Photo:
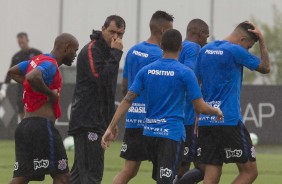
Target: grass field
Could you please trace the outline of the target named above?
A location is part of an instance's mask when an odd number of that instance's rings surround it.
[[[255,182],[255,184],[282,184],[282,145],[276,146],[259,146],[256,148],[257,156],[257,161],[259,173],[259,176]],[[10,180],[12,176],[13,167],[15,154],[14,151],[14,141],[0,141],[0,184],[7,184]],[[106,151],[105,160],[105,167],[104,176],[102,184],[110,184],[113,178],[121,168],[123,165],[123,159],[119,158],[119,153],[121,142],[116,142]],[[151,184],[155,183],[151,178],[151,162],[145,162],[141,164],[141,168],[136,178],[135,177],[129,184]],[[234,164],[229,164],[224,166],[223,171],[220,184],[227,184],[231,182],[237,173],[237,169]],[[68,151],[69,161],[71,167],[73,160],[73,151]],[[40,183],[47,184],[53,183],[50,176],[46,176],[45,181]],[[40,182],[29,182],[34,184]]]

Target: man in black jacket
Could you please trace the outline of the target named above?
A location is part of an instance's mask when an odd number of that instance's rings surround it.
[[[115,94],[119,65],[122,55],[122,51],[123,47],[122,40],[126,25],[124,19],[116,15],[110,15],[106,20],[102,27],[102,31],[95,31],[90,35],[91,41],[87,44],[84,47],[78,55],[77,64],[77,74],[75,90],[72,105],[71,115],[69,129],[69,134],[74,136],[75,150],[75,158],[73,167],[71,173],[71,180],[72,184],[100,184],[102,179],[104,167],[104,151],[101,145],[101,139],[115,111]]]

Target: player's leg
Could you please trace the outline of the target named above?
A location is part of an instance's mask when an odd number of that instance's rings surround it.
[[[53,184],[69,184],[70,182],[70,174],[68,173],[62,173],[64,174],[60,174],[54,175],[53,180]]]
[[[212,127],[201,127],[200,125],[199,130],[199,135],[197,143],[198,146],[197,151],[197,161],[202,164],[200,164],[201,169],[204,169],[204,184],[215,184],[219,183],[222,171],[223,160],[222,145],[223,144],[222,139],[222,129],[223,128],[214,126]]]
[[[239,122],[237,126],[232,127],[233,129],[234,130],[229,131],[232,137],[230,139],[230,149],[228,155],[226,155],[226,162],[229,163],[236,163],[239,171],[238,175],[233,182],[233,183],[237,184],[242,183],[247,183],[245,184],[251,183],[255,180],[258,174],[256,162],[256,158],[255,149],[253,145],[252,144],[251,139],[249,133],[246,128],[242,122]]]
[[[130,180],[136,176],[138,171],[141,164],[141,161],[137,161],[125,160],[125,163],[123,169],[114,177],[113,184],[127,184]]]
[[[16,177],[12,179],[9,183],[10,184],[27,184],[29,181],[24,177]]]
[[[161,138],[157,138],[158,144],[157,143],[158,151],[158,164],[157,173],[158,171],[157,178],[157,184],[169,184],[173,183],[173,181],[179,169],[182,158],[183,152],[183,146],[184,148],[182,141],[176,141],[169,139]]]
[[[123,168],[115,177],[113,181],[113,184],[124,184],[128,183],[131,179],[137,175],[141,162],[141,161],[148,160],[148,156],[147,152],[145,139],[143,135],[143,128],[126,128],[124,136],[123,143],[121,149],[120,157],[124,158],[125,160],[125,164]]]
[[[258,175],[257,167],[256,162],[252,162],[248,161],[247,163],[237,163],[238,171],[239,169],[239,174],[232,183],[235,184],[242,184],[240,183],[250,184],[254,182]]]

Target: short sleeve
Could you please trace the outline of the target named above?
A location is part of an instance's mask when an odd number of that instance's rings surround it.
[[[233,49],[232,50],[234,58],[235,56],[236,63],[240,64],[246,67],[251,70],[256,70],[258,67],[260,63],[260,62],[259,58],[254,55],[253,55],[247,51],[247,50],[240,46],[238,46]]]
[[[137,74],[132,85],[131,86],[128,91],[131,91],[139,95],[144,88],[144,80],[146,69],[144,68],[142,68]]]
[[[40,64],[40,65],[36,67],[42,72],[42,77],[44,81],[47,85],[50,85],[53,80],[54,77],[56,72],[57,68],[55,64],[49,61],[45,61],[41,63]]]
[[[22,75],[25,75],[27,71],[29,62],[29,60],[25,61],[23,61],[18,64],[19,70],[21,71]]]
[[[201,91],[196,77],[193,71],[189,69],[187,69],[184,73],[184,80],[186,88],[187,94],[191,100],[195,100],[202,97]]]

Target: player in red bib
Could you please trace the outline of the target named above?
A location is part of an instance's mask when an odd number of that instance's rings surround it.
[[[8,75],[14,80],[24,86],[23,102],[24,102],[26,113],[24,118],[18,126],[15,133],[16,157],[16,162],[14,168],[14,175],[10,184],[25,184],[31,181],[40,181],[44,180],[46,174],[50,174],[53,178],[54,184],[62,184],[69,183],[69,173],[67,156],[63,145],[61,137],[58,131],[54,126],[55,120],[60,117],[61,113],[59,103],[59,99],[62,82],[61,75],[58,69],[61,64],[71,66],[74,59],[75,59],[79,44],[76,38],[70,34],[64,33],[56,37],[54,47],[50,54],[38,55],[27,61],[24,61],[13,67],[8,71]]]

